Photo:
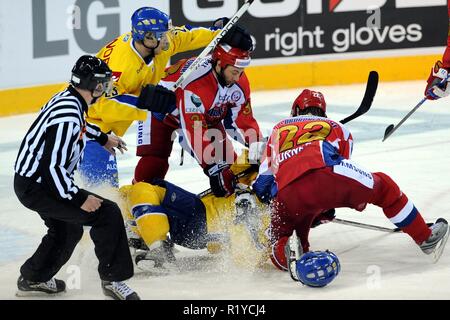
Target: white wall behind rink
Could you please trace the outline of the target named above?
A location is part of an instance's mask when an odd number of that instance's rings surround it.
[[[95,0],[19,0],[11,1],[1,0],[0,5],[0,90],[11,88],[64,82],[68,80],[71,69],[77,58],[87,52],[83,47],[98,47],[89,53],[94,53],[119,34],[115,34],[109,39],[101,39],[113,31],[117,31],[121,34],[130,30],[131,26],[131,15],[138,8],[144,6],[152,6],[169,13],[169,0]],[[72,22],[72,14],[75,3],[85,8],[78,25]],[[45,41],[36,43],[36,39],[45,37]],[[44,16],[42,8],[46,7]],[[36,53],[41,56],[36,58]]]

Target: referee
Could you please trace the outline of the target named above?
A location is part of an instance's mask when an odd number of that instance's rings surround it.
[[[83,226],[91,226],[90,234],[95,246],[95,252],[99,261],[98,269],[104,294],[115,299],[128,300],[139,300],[138,295],[122,281],[133,276],[133,265],[128,246],[122,215],[116,203],[77,187],[74,182],[73,175],[82,156],[87,139],[96,140],[114,155],[114,148],[127,150],[124,143],[120,138],[100,132],[98,128],[85,122],[85,116],[90,104],[110,90],[112,85],[112,72],[104,61],[92,56],[86,55],[79,58],[72,70],[72,76],[68,88],[52,97],[43,108],[22,141],[15,165],[14,189],[19,201],[27,208],[37,212],[44,221],[48,230],[37,250],[20,268],[17,296],[25,296],[38,294],[49,295],[65,292],[66,287],[64,282],[53,277],[70,258],[83,233]]]

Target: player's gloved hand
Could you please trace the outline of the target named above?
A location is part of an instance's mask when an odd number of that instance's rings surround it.
[[[250,188],[241,189],[238,187],[235,192],[235,200],[236,216],[234,220],[234,224],[239,224],[243,225],[248,232],[252,239],[254,245],[256,249],[265,251],[267,248],[265,243],[269,238],[262,235],[263,225],[262,218],[258,209],[256,197]]]
[[[233,47],[238,47],[244,50],[251,51],[255,50],[254,49],[254,45],[249,33],[246,29],[238,25],[235,25],[228,31],[220,41],[220,43],[226,43]]]
[[[322,224],[330,222],[335,218],[335,209],[331,209],[329,210],[324,212],[317,216],[312,223],[311,228],[314,228]]]
[[[246,225],[251,225],[252,219],[258,215],[257,208],[256,197],[249,188],[245,189],[236,189],[235,194],[236,192],[235,202],[236,212],[236,216],[235,223],[242,223]]]
[[[277,187],[273,175],[262,175],[260,174],[255,181],[252,186],[253,191],[261,202],[268,205],[275,196],[276,196],[277,192]]]
[[[217,104],[212,107],[205,113],[204,112],[204,117],[207,125],[210,126],[215,126],[221,122],[226,116],[228,112],[229,109],[234,107],[236,105],[233,103],[226,102],[226,103]]]
[[[214,164],[207,166],[204,170],[205,174],[209,177],[210,183],[211,188],[213,193],[216,197],[227,197],[233,194],[235,190],[237,180],[235,176],[231,170],[229,165],[225,163],[220,164]]]
[[[254,142],[249,145],[248,159],[250,164],[255,164],[260,163],[261,158],[266,148],[267,142],[265,141],[257,141],[259,142]]]
[[[140,95],[138,99],[137,108],[143,109],[154,112],[166,114],[172,112],[176,107],[176,96],[174,92],[160,85],[152,85],[150,84],[143,88]]]
[[[427,86],[425,92],[425,96],[430,100],[436,100],[450,95],[450,84],[449,86],[450,79],[449,74],[449,70],[445,69],[441,61],[437,61],[435,65],[432,69],[429,77],[427,81]],[[443,82],[445,83],[440,84],[445,78],[447,80]]]
[[[213,27],[219,28],[223,28],[230,20],[230,19],[226,17],[222,17],[217,19],[213,22]]]

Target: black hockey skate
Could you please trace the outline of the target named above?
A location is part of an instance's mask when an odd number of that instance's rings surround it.
[[[126,221],[125,226],[128,241],[128,245],[131,249],[138,250],[148,250],[148,248],[142,238],[132,230],[132,226],[130,221]]]
[[[433,263],[437,262],[442,254],[449,236],[449,230],[448,223],[445,219],[439,218],[430,228],[432,232],[429,238],[421,244],[419,245],[421,249],[424,253],[428,255],[432,255]]]
[[[140,298],[136,292],[134,290],[127,286],[125,282],[117,282],[103,281],[103,279],[101,284],[104,295],[112,298],[115,300],[140,300]]]
[[[38,296],[53,295],[66,291],[66,286],[64,281],[53,278],[46,282],[34,282],[24,279],[22,275],[20,275],[17,282],[18,290],[15,296],[21,297],[34,296],[34,295]]]

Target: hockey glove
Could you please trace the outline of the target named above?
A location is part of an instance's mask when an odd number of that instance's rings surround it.
[[[234,25],[223,37],[219,43],[224,43],[229,45],[233,47],[239,48],[246,51],[254,51],[254,46],[253,41],[248,31],[239,25]]]
[[[223,28],[230,20],[230,19],[226,17],[222,17],[217,19],[213,22],[213,27],[218,28]]]
[[[335,209],[331,209],[322,213],[314,219],[312,223],[311,228],[314,228],[322,224],[330,222],[335,218]]]
[[[253,191],[261,202],[268,205],[275,196],[276,196],[277,192],[277,186],[273,175],[259,175],[255,181],[252,186]]]
[[[172,112],[176,107],[176,96],[174,92],[162,86],[158,85],[152,85],[150,84],[143,88],[140,95],[138,99],[137,108],[143,109],[154,112],[166,114]]]
[[[257,215],[257,210],[256,197],[252,193],[250,189],[237,189],[236,192],[235,202],[236,210],[236,223],[243,223],[245,224],[250,217]]]
[[[206,112],[204,113],[204,117],[207,125],[211,127],[215,126],[221,122],[226,116],[229,110],[229,109],[234,107],[234,104],[230,103],[226,103],[216,104]]]
[[[207,166],[204,170],[205,174],[209,177],[211,189],[213,193],[216,197],[227,197],[233,194],[236,186],[236,178],[230,168],[228,164],[222,163],[224,164],[214,164]]]
[[[449,74],[449,70],[445,69],[441,61],[437,61],[435,65],[432,69],[428,80],[427,81],[427,86],[425,92],[425,96],[430,100],[436,100],[450,95],[450,84],[449,86],[450,79]],[[447,80],[441,85],[440,82],[445,79]]]
[[[235,198],[236,216],[233,224],[243,224],[251,237],[256,248],[263,251],[265,247],[263,243],[261,243],[259,235],[263,227],[262,222],[257,205],[256,197],[249,188],[243,189],[237,188],[235,192],[236,196]]]

